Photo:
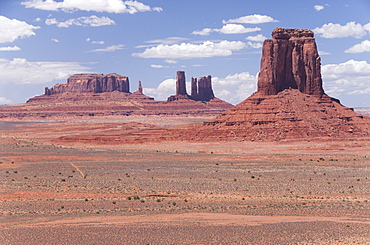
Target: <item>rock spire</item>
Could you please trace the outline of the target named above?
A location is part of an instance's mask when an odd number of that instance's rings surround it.
[[[177,100],[182,99],[189,99],[199,101],[210,101],[210,100],[215,98],[212,87],[211,75],[200,77],[199,79],[195,78],[192,77],[191,84],[191,95],[188,94],[186,90],[186,86],[185,73],[184,71],[177,71],[176,82],[176,95],[173,95],[168,98],[168,102]]]

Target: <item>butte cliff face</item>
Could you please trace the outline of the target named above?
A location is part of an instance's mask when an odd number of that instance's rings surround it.
[[[321,95],[324,93],[322,86],[321,69],[321,64],[314,37],[314,33],[310,30],[306,29],[289,29],[275,28],[272,33],[272,39],[265,40],[263,45],[260,71],[258,79],[258,92],[265,95],[275,95],[287,88],[297,89],[301,92],[306,94]]]
[[[242,102],[212,120],[205,122],[203,128],[199,129],[193,138],[205,140],[209,138],[225,140],[276,140],[300,138],[325,137],[334,137],[338,138],[364,136],[370,135],[370,118],[356,113],[352,110],[341,105],[338,100],[330,97],[324,93],[320,69],[320,58],[317,50],[313,32],[306,29],[289,29],[275,28],[272,33],[272,38],[265,41],[262,49],[261,68],[258,80],[258,91]]]
[[[192,77],[191,84],[191,95],[188,95],[187,91],[186,90],[186,83],[185,72],[183,71],[177,71],[176,82],[176,95],[173,95],[169,97],[167,101],[169,102],[178,100],[187,99],[198,101],[209,101],[215,98],[212,87],[211,75],[200,77],[198,81],[197,78]]]
[[[106,75],[100,74],[76,74],[72,76],[68,79],[66,84],[57,84],[52,88],[45,88],[45,95],[50,95],[68,92],[83,93],[91,92],[94,93],[112,92],[114,91],[130,93],[129,82],[128,77],[119,75],[115,73],[111,73]]]

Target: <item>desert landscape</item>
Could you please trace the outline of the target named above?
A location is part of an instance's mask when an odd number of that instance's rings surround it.
[[[0,232],[3,244],[370,244],[370,127],[369,108],[355,110],[342,106],[339,101],[326,95],[322,87],[320,61],[312,31],[305,29],[289,29],[275,28],[271,38],[264,42],[257,92],[234,107],[214,96],[210,76],[192,80],[191,96],[186,92],[184,72],[177,72],[176,94],[161,102],[154,101],[143,94],[140,84],[137,92],[119,91],[117,75],[113,75],[105,80],[101,76],[75,75],[65,84],[45,89],[45,94],[31,99],[27,104],[0,106],[0,174],[1,178],[0,201]]]

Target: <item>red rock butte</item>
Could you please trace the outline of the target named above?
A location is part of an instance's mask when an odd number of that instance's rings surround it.
[[[342,106],[339,101],[326,95],[323,90],[320,66],[321,66],[313,32],[307,29],[289,29],[275,28],[272,33],[272,39],[265,40],[263,45],[260,71],[258,79],[258,91],[239,104],[211,120],[204,122],[204,126],[192,135],[193,139],[204,139],[209,138],[223,140],[235,139],[240,140],[276,140],[298,138],[329,137],[370,136],[370,118],[356,113],[352,109]]]

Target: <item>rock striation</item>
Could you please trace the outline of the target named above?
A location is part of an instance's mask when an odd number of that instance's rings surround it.
[[[76,74],[72,76],[68,79],[66,84],[57,84],[53,87],[49,89],[47,86],[45,89],[45,95],[50,95],[68,92],[81,93],[88,93],[86,92],[96,93],[111,92],[115,91],[129,93],[130,91],[129,81],[128,77],[119,75],[115,73],[111,73],[106,75],[100,74]]]
[[[307,94],[320,95],[325,94],[322,87],[321,68],[321,64],[314,37],[314,33],[310,30],[306,29],[291,29],[275,28],[272,33],[272,39],[265,39],[262,50],[262,56],[258,81],[258,92],[265,95],[275,95],[287,88],[297,89],[301,92]]]
[[[215,98],[212,87],[211,75],[200,77],[199,80],[195,78],[192,77],[191,84],[191,95],[188,95],[187,91],[186,90],[186,83],[185,72],[183,71],[177,71],[176,82],[176,95],[171,95],[173,96],[168,97],[167,101],[169,102],[178,100],[187,99],[198,101],[209,101]]]

